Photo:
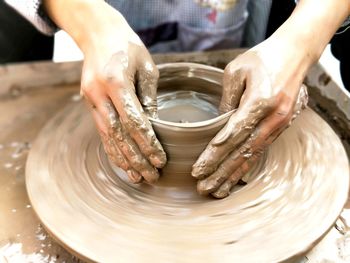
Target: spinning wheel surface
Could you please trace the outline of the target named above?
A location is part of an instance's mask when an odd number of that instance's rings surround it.
[[[57,114],[42,130],[29,155],[26,172],[27,190],[34,209],[44,225],[54,237],[80,257],[98,262],[147,262],[156,260],[160,262],[207,262],[220,260],[220,262],[270,262],[288,259],[310,248],[333,224],[340,212],[347,198],[349,183],[349,166],[345,151],[339,139],[329,126],[310,109],[305,110],[283,134],[269,148],[263,167],[249,179],[248,184],[223,200],[200,197],[195,193],[195,185],[189,175],[187,184],[177,185],[165,185],[161,183],[168,175],[164,174],[157,185],[133,185],[128,183],[122,170],[111,167],[104,153],[92,120],[82,103],[70,105]]]

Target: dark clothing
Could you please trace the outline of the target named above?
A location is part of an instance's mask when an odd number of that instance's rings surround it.
[[[272,2],[269,19],[267,28],[266,33],[266,38],[267,38],[273,34],[289,17],[293,11],[296,5],[294,0],[274,0]]]
[[[343,83],[346,88],[346,89],[350,91],[350,28],[344,32],[340,34],[337,34],[332,38],[331,43],[331,50],[333,54],[340,62],[340,71]]]
[[[331,43],[331,50],[333,54],[340,62],[340,71],[343,83],[346,89],[350,92],[350,27],[347,31],[343,26],[339,31],[343,33],[337,34],[332,38]],[[270,36],[291,14],[295,6],[294,0],[273,0],[271,8],[270,16],[267,29],[266,38]]]
[[[14,62],[44,60],[48,60],[52,59],[53,53],[53,37],[46,36],[37,31],[29,22],[10,7],[2,1],[0,1],[0,64]]]

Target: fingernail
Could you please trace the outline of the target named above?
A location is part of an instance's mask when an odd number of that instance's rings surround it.
[[[202,167],[198,166],[194,166],[192,167],[192,171],[191,173],[192,177],[196,178],[197,179],[202,179],[204,176],[202,172]]]
[[[191,174],[194,178],[198,179],[202,179],[206,177],[208,174],[212,173],[211,169],[207,167],[205,163],[201,163],[199,164],[195,164],[192,166],[192,170]]]
[[[224,198],[228,196],[232,187],[232,185],[226,181],[224,184],[219,187],[220,188],[211,194],[211,195],[216,198],[220,199]]]
[[[152,165],[156,167],[157,168],[163,168],[165,165],[167,161],[167,159],[165,153],[164,154],[160,154],[162,155],[160,156],[153,154],[152,153],[149,157],[149,159]]]
[[[218,199],[222,199],[228,196],[229,195],[228,192],[218,191],[215,192],[211,194],[211,195],[216,198]]]
[[[208,182],[210,181],[206,180],[201,180],[197,182],[197,192],[201,195],[206,196],[211,193],[214,189],[213,190],[213,185]]]
[[[127,170],[127,174],[132,183],[135,183],[136,184],[141,182],[143,178],[142,177],[140,174],[133,170]]]
[[[158,179],[159,178],[159,174],[157,170],[155,169],[153,170],[146,170],[142,172],[142,175],[145,180],[149,183],[151,184],[155,183]]]

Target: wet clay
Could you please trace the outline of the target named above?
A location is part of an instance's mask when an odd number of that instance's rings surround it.
[[[158,110],[159,120],[151,119],[155,130],[162,143],[168,157],[167,164],[160,171],[163,176],[156,186],[168,187],[190,187],[190,194],[192,195],[193,185],[194,181],[191,175],[192,166],[209,142],[224,125],[231,113],[219,116],[218,105],[220,101],[220,96],[210,96],[204,93],[187,90],[183,86],[179,86],[177,91],[173,91],[165,92],[161,87],[159,91],[163,94],[158,97]],[[254,165],[246,177],[247,178],[253,173],[257,171],[257,167],[261,167],[265,158],[261,158],[261,160]],[[166,176],[168,173],[177,176]],[[184,182],[188,182],[187,186]]]
[[[92,122],[83,105],[71,105],[50,121],[40,134],[39,139],[33,146],[27,165],[27,187],[29,196],[35,210],[43,223],[57,239],[82,257],[97,261],[113,261],[117,256],[120,262],[139,261],[146,262],[154,260],[154,254],[161,262],[170,259],[177,261],[215,261],[219,255],[222,262],[239,262],[249,257],[249,261],[255,262],[263,259],[268,262],[283,260],[306,250],[329,229],[340,212],[347,197],[349,178],[348,161],[342,144],[329,126],[310,109],[305,110],[295,121],[273,144],[269,149],[263,166],[248,180],[248,184],[224,200],[215,200],[197,195],[194,182],[189,179],[182,183],[176,180],[177,174],[165,174],[161,177],[158,185],[153,186],[146,184],[136,185],[129,183],[124,172],[109,165]],[[172,177],[177,183],[162,186],[162,177]],[[281,243],[281,237],[287,241]]]
[[[220,108],[223,112],[237,109],[235,113],[231,116],[227,123],[210,142],[193,166],[192,175],[199,180],[197,186],[198,192],[203,195],[210,194],[218,198],[223,198],[229,195],[231,189],[239,180],[254,162],[260,158],[266,147],[277,138],[280,133],[287,127],[288,123],[300,113],[301,109],[305,107],[307,100],[307,96],[299,101],[306,103],[296,103],[299,94],[307,94],[299,90],[302,83],[302,77],[295,75],[293,79],[289,84],[279,83],[280,79],[275,76],[269,65],[262,60],[256,52],[248,51],[228,64],[223,75],[223,93]],[[293,109],[294,104],[299,107]]]
[[[208,66],[190,63],[175,63],[171,64],[163,64],[158,66],[160,70],[160,78],[158,88],[159,119],[150,118],[153,127],[167,154],[167,164],[161,169],[161,173],[183,174],[186,178],[191,172],[192,166],[213,137],[222,129],[230,116],[232,112],[220,115],[218,110],[220,101],[222,94],[222,70]]]
[[[190,173],[198,180],[197,187],[199,193],[205,195],[211,194],[219,199],[227,196],[232,188],[253,165],[261,159],[264,152],[264,147],[268,146],[286,127],[288,122],[271,133],[263,130],[267,128],[258,122],[270,114],[272,109],[268,100],[258,99],[249,107],[244,105],[236,111],[239,102],[243,91],[228,91],[230,82],[223,89],[222,79],[228,79],[222,70],[198,64],[187,63],[160,64],[160,81],[158,90],[160,94],[158,98],[160,120],[152,119],[153,126],[157,135],[161,140],[168,156],[168,164],[162,169],[167,173]],[[280,116],[290,115],[287,121],[294,119],[307,104],[307,95],[306,88],[302,87],[294,108],[288,113],[279,113]],[[219,104],[222,111],[227,112],[218,117]],[[242,85],[235,89],[243,89]],[[235,79],[235,83],[241,83]]]
[[[1,209],[0,220],[1,224],[0,261],[14,262],[26,262],[30,259],[42,262],[77,262],[76,258],[72,256],[52,239],[41,226],[28,199],[25,187],[24,168],[27,154],[31,147],[31,143],[35,138],[42,127],[54,113],[60,110],[71,101],[79,100],[79,84],[70,85],[66,83],[77,83],[80,76],[80,63],[47,63],[43,64],[39,63],[33,64],[27,65],[17,65],[10,69],[0,68],[0,76],[4,95],[0,94],[0,110],[7,113],[0,115],[0,151]],[[319,75],[324,71],[319,67],[308,75],[309,92],[321,88],[330,93],[340,95],[330,97],[326,94],[311,94],[312,101],[319,103],[322,98],[326,101],[321,104],[323,110],[319,110],[320,104],[316,104],[318,112],[330,125],[343,120],[344,125],[348,125],[348,117],[337,115],[343,112],[349,114],[349,104],[344,104],[347,98],[334,83],[326,87],[320,86],[317,81]],[[307,261],[316,262],[324,260],[331,260],[335,262],[349,262],[342,255],[349,257],[349,232],[345,235],[339,233],[337,229],[332,226],[331,230],[319,244],[307,254],[301,262]],[[240,51],[233,51],[168,55],[163,54],[157,57],[158,61],[178,61],[182,60],[213,64],[223,67]],[[348,136],[347,126],[334,125],[334,129],[346,145]],[[249,255],[242,255],[242,261],[249,261]],[[57,76],[62,85],[50,88],[52,84],[57,85]],[[318,227],[318,221],[310,226],[310,230]],[[250,223],[249,217],[242,222],[242,226]],[[49,213],[58,213],[58,210],[51,209]],[[324,184],[334,184],[327,179]],[[319,209],[323,209],[323,204],[318,204]],[[261,242],[258,247],[263,246],[265,242]],[[296,227],[287,225],[291,230]],[[280,240],[288,243],[286,238]],[[212,217],[215,221],[219,217]],[[39,88],[39,84],[44,88]],[[271,247],[266,249],[271,251]],[[324,116],[325,111],[328,115]],[[27,88],[28,84],[31,88]]]
[[[166,155],[155,135],[147,116],[156,117],[157,101],[157,92],[158,70],[149,53],[137,36],[127,27],[124,33],[129,33],[126,38],[130,42],[120,41],[112,47],[105,47],[100,50],[112,50],[108,53],[103,52],[93,56],[100,59],[91,64],[91,57],[87,56],[84,62],[81,85],[81,92],[92,107],[92,114],[102,139],[105,150],[113,163],[126,171],[131,181],[138,183],[144,179],[148,182],[154,182],[160,177],[156,168],[162,168],[166,162]]]
[[[217,261],[219,256],[221,262],[263,261],[272,262],[288,259],[309,249],[332,225],[341,211],[347,198],[349,183],[349,166],[345,151],[338,137],[322,119],[310,109],[305,110],[293,123],[269,148],[264,158],[246,178],[247,185],[236,189],[232,195],[221,201],[199,196],[196,191],[196,182],[186,171],[186,164],[182,161],[194,158],[193,153],[199,150],[192,138],[207,141],[210,136],[205,132],[219,130],[225,122],[224,118],[205,120],[198,127],[198,123],[178,123],[171,128],[160,120],[152,120],[155,130],[160,127],[159,137],[170,157],[175,156],[173,168],[164,171],[156,184],[132,184],[123,170],[110,164],[86,108],[82,103],[69,105],[58,114],[44,127],[32,149],[27,164],[27,190],[34,209],[44,225],[55,238],[81,258],[102,262],[114,261],[116,257],[121,262],[152,262],[156,254],[159,261],[198,262]],[[162,136],[173,138],[172,144],[165,140]],[[189,144],[189,148],[180,148]],[[167,148],[167,143],[174,148]]]

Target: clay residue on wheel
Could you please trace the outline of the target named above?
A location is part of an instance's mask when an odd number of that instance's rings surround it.
[[[281,136],[270,147],[263,165],[256,174],[249,179],[248,184],[229,197],[219,201],[197,195],[192,179],[174,174],[164,174],[155,187],[147,184],[136,185],[128,183],[124,172],[109,165],[91,120],[84,107],[80,105],[67,108],[48,123],[41,133],[30,154],[27,169],[27,188],[33,207],[41,220],[55,237],[80,256],[97,261],[113,261],[117,255],[120,262],[128,262],[132,259],[139,261],[152,261],[155,254],[159,260],[164,261],[170,257],[175,260],[187,259],[191,261],[215,261],[218,254],[223,262],[239,262],[247,259],[248,254],[251,261],[280,261],[305,251],[332,226],[343,206],[347,197],[349,180],[349,164],[341,142],[329,126],[310,109],[305,110]],[[172,179],[166,183],[162,184],[163,177]],[[290,242],[280,242],[282,237]],[[75,120],[80,120],[77,126]],[[53,210],[61,213],[52,213]]]
[[[247,260],[254,262],[275,262],[291,258],[307,250],[332,226],[346,201],[349,184],[349,166],[346,154],[340,140],[328,125],[310,109],[306,109],[280,137],[269,147],[264,160],[248,177],[247,184],[225,199],[217,200],[197,195],[196,183],[187,170],[192,164],[193,153],[200,153],[208,142],[222,127],[222,122],[210,127],[211,136],[202,126],[189,128],[191,132],[183,133],[176,129],[163,126],[172,142],[162,134],[156,134],[162,143],[173,147],[169,153],[168,170],[164,170],[156,185],[130,183],[125,172],[109,163],[91,119],[83,105],[69,105],[47,124],[40,134],[31,151],[26,169],[26,181],[29,197],[38,216],[54,237],[80,257],[99,262],[115,261],[116,256],[120,262],[138,261],[143,262],[153,261],[156,254],[159,261],[166,261],[170,258],[174,261],[216,261],[219,254],[221,262],[239,262]],[[196,86],[190,90],[198,92],[207,86],[205,93],[214,97],[218,95],[222,73],[218,70],[207,71],[202,68],[191,68],[191,74],[183,70],[183,65],[161,73],[159,88],[164,87],[162,80],[171,80],[174,85],[184,83],[184,79],[195,76]],[[216,85],[209,85],[197,76],[211,80]],[[183,90],[190,89],[183,84]],[[165,89],[159,93],[170,91]]]

